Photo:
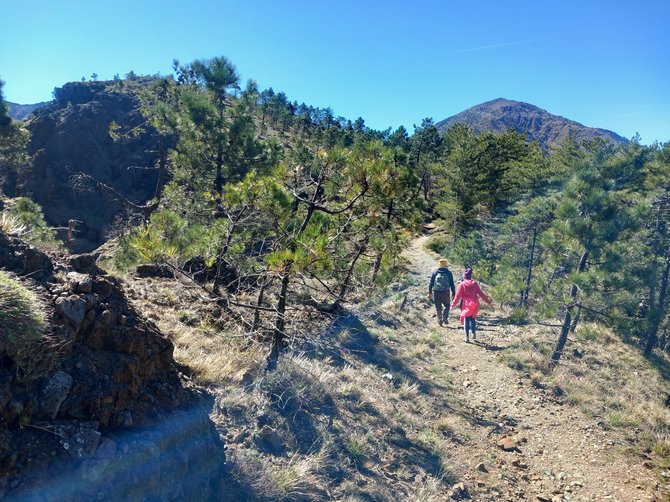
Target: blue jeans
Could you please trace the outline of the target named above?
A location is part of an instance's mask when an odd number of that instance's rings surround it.
[[[464,319],[464,326],[465,338],[468,339],[471,331],[473,338],[476,336],[476,321],[474,317],[470,316],[469,316]]]

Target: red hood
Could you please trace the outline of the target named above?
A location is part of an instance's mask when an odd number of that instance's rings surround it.
[[[471,296],[475,294],[477,290],[477,282],[471,279],[465,279],[461,284],[462,291],[462,295],[465,296]]]

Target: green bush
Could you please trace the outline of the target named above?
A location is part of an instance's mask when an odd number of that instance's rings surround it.
[[[36,362],[39,358],[39,348],[45,339],[45,316],[35,294],[4,272],[0,272],[0,355],[6,355],[14,361],[18,374],[24,376],[30,374]]]
[[[437,235],[430,238],[427,243],[426,247],[435,253],[439,255],[447,255],[450,247],[451,242],[443,235]]]
[[[3,213],[3,220],[8,224],[1,226],[6,233],[15,233],[28,243],[39,246],[41,244],[56,245],[55,232],[46,224],[41,206],[28,198],[24,197],[19,198],[11,199],[4,201],[7,207]],[[12,232],[12,227],[16,231]]]

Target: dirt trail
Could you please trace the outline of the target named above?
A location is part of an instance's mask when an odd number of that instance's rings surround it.
[[[480,312],[478,338],[475,343],[465,343],[456,312],[451,312],[448,327],[438,327],[435,313],[426,306],[424,314],[428,318],[429,326],[415,326],[424,332],[443,332],[444,346],[433,349],[426,359],[418,362],[417,374],[428,375],[431,367],[441,365],[450,370],[452,379],[451,391],[457,395],[437,397],[436,401],[451,402],[467,420],[459,420],[455,425],[453,461],[458,475],[470,489],[475,500],[605,500],[628,501],[661,500],[653,494],[656,483],[639,458],[631,458],[631,445],[619,430],[606,428],[600,419],[587,417],[578,409],[557,399],[552,389],[538,389],[533,386],[530,379],[510,368],[497,358],[500,352],[524,335],[520,328],[496,325],[496,312],[489,308]],[[426,295],[428,278],[436,260],[424,249],[427,236],[416,240],[406,254],[412,272],[417,278],[413,293]],[[504,438],[513,438],[508,446],[515,448],[506,452],[497,443]],[[454,275],[461,271],[456,267]]]

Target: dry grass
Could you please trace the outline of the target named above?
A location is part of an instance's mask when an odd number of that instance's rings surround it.
[[[0,271],[0,354],[9,357],[13,363],[14,369],[19,380],[27,380],[39,378],[49,371],[56,357],[56,348],[45,333],[47,325],[46,314],[46,307],[34,292],[17,279],[4,272]]]
[[[264,355],[257,344],[252,345],[244,351],[240,350],[240,344],[222,334],[213,334],[205,329],[184,326],[172,333],[172,337],[175,347],[175,359],[179,362],[186,365],[192,370],[198,383],[210,385],[219,385],[227,383],[238,384],[243,383],[251,373],[259,371],[264,362]]]
[[[444,348],[444,337],[454,333],[438,329],[433,310],[426,301],[424,288],[404,290],[402,284],[389,287],[382,296],[368,299],[370,316],[360,318],[371,336],[360,337],[361,345],[343,343],[350,334],[346,329],[331,338],[314,354],[282,353],[277,372],[264,374],[266,350],[248,344],[243,334],[218,325],[213,309],[175,281],[136,281],[136,303],[174,340],[176,360],[189,367],[196,382],[207,385],[216,396],[217,412],[213,417],[228,446],[228,458],[233,474],[252,500],[412,500],[427,501],[445,500],[449,485],[460,475],[469,475],[458,453],[477,446],[478,436],[458,395],[459,388],[452,384],[454,368]],[[529,376],[537,386],[561,387],[567,400],[621,428],[646,427],[653,440],[653,455],[660,462],[670,462],[669,416],[662,403],[669,389],[658,373],[634,351],[609,334],[580,329],[576,343],[570,342],[563,362],[556,371],[549,371],[545,360],[555,341],[545,328],[523,328],[523,342],[503,354],[506,364]],[[268,427],[282,439],[280,449],[264,448],[259,432]],[[584,354],[580,359],[571,353],[576,347]],[[504,329],[520,334],[521,328],[510,326]],[[323,356],[333,348],[332,360]],[[344,346],[357,347],[349,353]]]
[[[18,237],[24,235],[28,231],[28,227],[20,222],[20,221],[17,217],[10,215],[7,211],[3,211],[0,215],[0,232],[3,232],[4,234]]]
[[[446,489],[442,477],[438,477],[428,476],[419,487],[417,491],[408,494],[403,498],[403,502],[443,502],[445,499],[445,493]]]
[[[161,331],[171,338],[175,346],[174,355],[176,361],[188,367],[195,382],[204,386],[238,385],[250,379],[250,376],[260,371],[265,362],[265,353],[263,347],[249,339],[244,333],[227,330],[218,325],[211,306],[201,300],[197,290],[186,287],[175,280],[159,279],[145,279],[140,282],[131,277],[126,277],[129,284],[126,289],[133,304],[147,318],[154,320]]]
[[[325,445],[320,450],[307,455],[294,454],[288,462],[284,463],[273,462],[271,458],[266,458],[248,450],[236,450],[231,454],[232,474],[240,484],[249,488],[255,500],[300,501],[315,500],[326,500],[328,483],[326,474],[331,451],[329,445]]]
[[[559,364],[552,372],[547,364],[548,357],[544,355],[555,341],[545,332],[536,332],[526,339],[535,345],[533,349],[526,344],[514,347],[501,357],[512,368],[530,374],[536,384],[561,389],[565,394],[565,401],[580,407],[586,415],[603,417],[610,426],[622,428],[639,428],[651,440],[670,440],[670,410],[664,403],[670,391],[670,382],[666,381],[662,373],[670,368],[668,361],[662,360],[663,368],[657,368],[642,356],[639,349],[628,345],[606,328],[595,324],[585,324],[578,329]]]
[[[413,400],[418,398],[420,393],[419,386],[417,383],[411,383],[405,379],[396,390],[397,397],[401,400]]]
[[[456,416],[452,415],[448,415],[439,418],[435,423],[435,428],[440,432],[447,435],[455,435],[459,427],[459,420]]]
[[[305,456],[294,455],[287,465],[271,472],[271,476],[274,480],[282,500],[295,500],[304,499],[317,500],[323,498],[328,482],[321,474],[325,469],[329,454],[329,447],[327,446],[313,454]]]

